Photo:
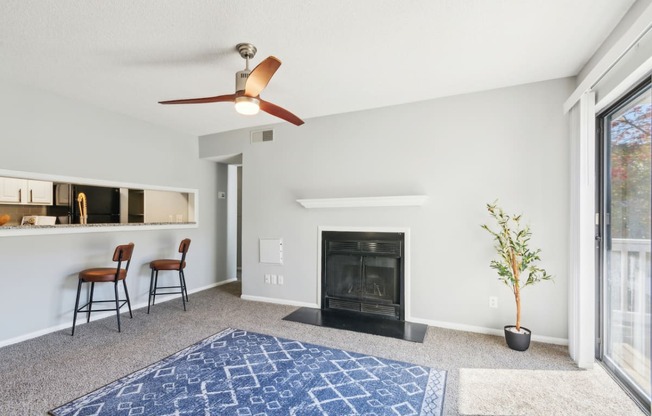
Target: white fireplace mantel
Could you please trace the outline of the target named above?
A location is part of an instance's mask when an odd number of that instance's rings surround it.
[[[370,207],[385,207],[408,206],[420,206],[424,205],[427,199],[427,195],[406,195],[404,196],[391,196],[369,197],[326,198],[316,199],[297,199],[297,202],[307,209],[324,208],[347,208]]]

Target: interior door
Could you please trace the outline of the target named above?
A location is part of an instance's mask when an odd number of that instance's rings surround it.
[[[601,241],[599,245],[600,271],[599,287],[600,321],[597,358],[603,361],[607,368],[649,409],[651,385],[650,352],[651,264],[651,202],[652,198],[651,149],[652,99],[649,79],[598,117],[598,134],[602,172],[600,180]]]

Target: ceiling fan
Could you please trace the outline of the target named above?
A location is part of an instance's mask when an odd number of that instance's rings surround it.
[[[249,70],[249,60],[255,56],[257,50],[254,45],[247,43],[240,43],[236,47],[242,58],[246,60],[246,66],[244,70],[236,72],[236,94],[221,95],[212,97],[160,101],[159,104],[190,104],[224,102],[234,102],[236,111],[241,114],[250,115],[256,114],[261,110],[298,126],[304,124],[303,120],[281,107],[260,98],[260,94],[282,63],[277,57],[270,56],[257,65],[253,70]]]

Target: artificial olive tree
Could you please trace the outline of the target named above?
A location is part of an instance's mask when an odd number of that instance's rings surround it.
[[[537,266],[536,262],[540,261],[540,249],[533,250],[529,248],[529,242],[532,234],[529,227],[520,223],[521,215],[507,215],[495,202],[486,206],[490,215],[495,219],[498,229],[495,231],[487,225],[482,225],[483,228],[493,235],[499,260],[491,260],[490,267],[496,270],[501,281],[513,291],[516,304],[516,331],[520,333],[521,307],[520,291],[525,287],[544,280],[551,280],[552,276],[543,269]]]

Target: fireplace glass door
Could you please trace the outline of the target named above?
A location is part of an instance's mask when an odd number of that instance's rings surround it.
[[[400,320],[404,319],[403,290],[403,246],[404,236],[400,233],[366,233],[344,232],[328,232],[323,235],[324,252],[322,276],[322,305],[323,309],[344,310],[353,312],[370,313]]]
[[[359,302],[365,302],[389,304],[399,304],[399,270],[398,259],[382,257],[345,255],[332,255],[328,258],[326,270],[326,297],[348,299]]]

